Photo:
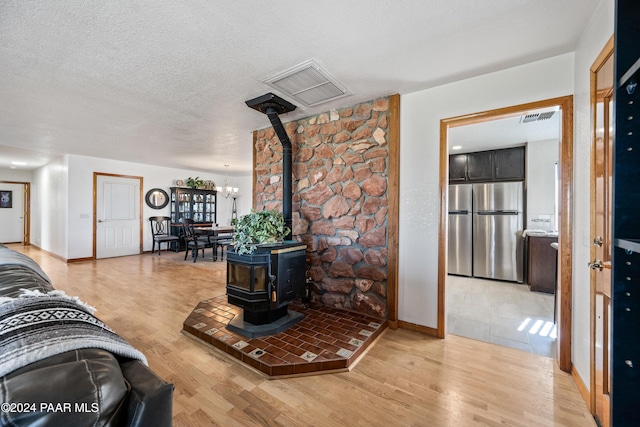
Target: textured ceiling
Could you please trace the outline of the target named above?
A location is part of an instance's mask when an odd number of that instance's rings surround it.
[[[7,0],[0,3],[0,168],[7,168],[10,160],[30,159],[27,168],[37,166],[53,156],[70,153],[196,170],[223,172],[227,163],[231,173],[251,171],[251,131],[269,126],[267,117],[244,106],[244,101],[272,90],[261,81],[313,57],[350,91],[350,96],[311,108],[300,107],[282,118],[286,121],[395,93],[403,94],[572,51],[598,0],[328,0],[312,3],[293,0],[252,1],[170,0],[161,1],[125,0]]]

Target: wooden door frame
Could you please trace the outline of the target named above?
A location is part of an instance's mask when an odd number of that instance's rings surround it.
[[[596,186],[595,178],[596,162],[596,153],[597,149],[596,145],[597,131],[596,115],[597,95],[597,74],[600,69],[614,52],[614,36],[612,35],[605,45],[593,64],[590,69],[590,97],[591,137],[590,194],[590,236],[596,235],[596,227],[594,219],[596,216],[595,196]],[[589,275],[590,279],[590,381],[588,405],[592,413],[596,413],[596,318],[595,314],[596,306],[596,300],[595,271],[591,270]],[[595,245],[590,245],[590,260],[595,258]]]
[[[566,96],[444,119],[440,120],[440,213],[438,244],[438,314],[437,337],[444,338],[446,333],[445,328],[446,309],[445,300],[445,286],[447,275],[447,234],[448,162],[448,128],[473,124],[521,115],[525,111],[543,108],[559,107],[562,112],[562,126],[559,149],[560,186],[559,191],[559,244],[558,269],[559,284],[558,307],[559,315],[557,355],[559,367],[566,372],[571,372],[572,296],[572,257],[573,175],[573,95]]]
[[[97,260],[97,250],[96,246],[97,236],[97,184],[98,176],[114,177],[118,178],[135,179],[139,180],[139,232],[140,236],[139,241],[139,254],[143,254],[143,177],[99,172],[94,172],[93,175],[93,250],[92,259]]]
[[[23,185],[23,215],[24,213],[23,222],[23,240],[22,244],[25,246],[30,246],[30,205],[31,201],[30,188],[30,182],[18,181],[0,180],[0,183],[5,184],[19,184]]]

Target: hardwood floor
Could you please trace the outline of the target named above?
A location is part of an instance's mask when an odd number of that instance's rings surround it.
[[[256,425],[342,426],[346,425],[513,426],[596,426],[570,375],[559,370],[553,359],[452,335],[440,340],[405,330],[387,331],[351,372],[287,379],[269,380],[216,350],[201,344],[181,333],[183,321],[199,301],[223,294],[227,263],[199,259],[197,263],[182,260],[183,254],[144,255],[67,264],[34,247],[8,246],[35,258],[57,287],[96,307],[96,315],[146,355],[151,368],[161,377],[175,384],[173,413],[175,426]]]

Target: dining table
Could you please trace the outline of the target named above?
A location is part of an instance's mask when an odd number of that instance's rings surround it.
[[[217,226],[197,226],[193,228],[196,234],[208,236],[213,248],[213,260],[217,262],[218,256],[218,247],[221,248],[220,260],[224,260],[224,248],[231,244],[234,232],[234,228],[231,226]]]

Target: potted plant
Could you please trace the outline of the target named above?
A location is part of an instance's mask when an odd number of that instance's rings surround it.
[[[194,178],[188,177],[186,181],[186,185],[191,188],[194,189],[201,188],[204,186],[205,182],[203,179],[199,179],[199,177]]]
[[[284,217],[281,212],[274,210],[267,210],[255,211],[252,209],[250,213],[241,217],[232,219],[231,224],[235,231],[232,242],[235,252],[239,255],[253,253],[258,245],[264,243],[272,243],[283,239],[288,234],[290,230],[285,224]]]

